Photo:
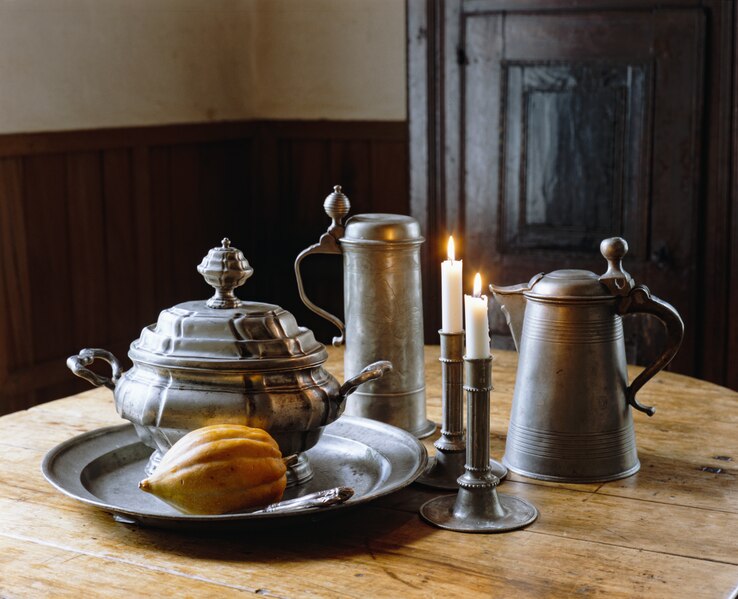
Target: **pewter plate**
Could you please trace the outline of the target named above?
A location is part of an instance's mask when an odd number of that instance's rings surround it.
[[[411,434],[394,426],[364,418],[344,416],[326,428],[320,442],[306,453],[314,472],[313,479],[303,484],[286,490],[283,499],[289,499],[336,486],[351,486],[356,494],[346,503],[324,508],[303,509],[267,514],[234,513],[221,515],[186,515],[138,489],[138,482],[145,478],[144,469],[152,450],[140,442],[132,425],[128,424],[95,430],[75,437],[50,450],[43,460],[42,471],[47,480],[60,491],[73,498],[112,513],[116,520],[127,523],[166,528],[211,528],[220,524],[227,527],[240,526],[272,525],[298,518],[310,518],[365,503],[409,485],[425,470],[428,456],[423,445]]]

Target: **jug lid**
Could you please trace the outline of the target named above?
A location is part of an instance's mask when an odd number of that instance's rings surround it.
[[[134,361],[184,368],[204,368],[250,370],[281,369],[289,370],[325,362],[327,355],[324,346],[315,339],[311,330],[298,326],[293,314],[274,304],[239,300],[232,291],[243,284],[254,272],[241,251],[230,246],[230,242],[226,237],[220,247],[212,248],[198,267],[198,271],[215,290],[215,294],[208,300],[184,302],[162,311],[156,323],[143,329],[139,338],[131,344],[129,355]]]
[[[628,251],[628,244],[624,239],[617,237],[602,240],[600,250],[608,263],[608,271],[601,276],[587,270],[569,269],[563,269],[535,277],[531,282],[525,295],[530,297],[567,298],[603,298],[608,299],[614,296],[626,295],[634,285],[632,277],[622,268],[622,259]]]

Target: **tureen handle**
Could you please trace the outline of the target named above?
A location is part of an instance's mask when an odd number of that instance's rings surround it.
[[[69,357],[66,362],[68,368],[76,375],[86,380],[96,387],[104,386],[114,391],[121,374],[120,364],[113,354],[106,350],[90,348],[87,348],[80,351],[78,355]],[[112,377],[110,378],[97,374],[86,368],[92,364],[97,357],[109,363],[112,369]]]
[[[363,369],[355,376],[345,381],[340,388],[339,393],[341,401],[342,401],[357,389],[357,387],[366,382],[380,378],[392,370],[393,367],[391,361],[381,360],[370,364]]]

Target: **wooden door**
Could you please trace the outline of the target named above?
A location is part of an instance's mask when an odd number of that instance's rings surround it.
[[[714,130],[704,97],[718,86],[703,66],[714,53],[706,35],[709,25],[718,28],[714,16],[696,3],[684,2],[678,8],[662,8],[647,2],[625,1],[619,3],[551,1],[456,0],[425,3],[422,11],[409,2],[409,34],[411,205],[437,246],[449,231],[459,234],[468,288],[475,269],[489,281],[504,285],[527,281],[533,274],[564,268],[581,268],[604,273],[606,263],[599,253],[600,240],[617,234],[630,242],[624,268],[656,295],[674,305],[687,323],[684,343],[672,366],[680,372],[698,374],[701,353],[698,349],[705,308],[701,255],[705,250],[704,203],[708,189],[706,156],[716,155],[720,140],[707,135]],[[657,320],[638,317],[625,324],[630,361],[648,363],[663,348],[663,328]],[[491,314],[491,326],[497,340],[508,332],[499,309]],[[425,293],[437,299],[432,265]],[[432,62],[437,70],[419,71],[422,63]],[[428,261],[438,260],[440,252],[430,248]],[[433,319],[433,305],[425,308]],[[436,323],[429,323],[429,337]]]

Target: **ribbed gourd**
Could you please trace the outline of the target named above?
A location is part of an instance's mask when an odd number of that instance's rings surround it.
[[[286,486],[286,468],[277,442],[264,430],[240,425],[216,424],[191,431],[174,444],[165,455],[152,475],[139,483],[139,487],[187,514],[223,514],[280,501]]]

